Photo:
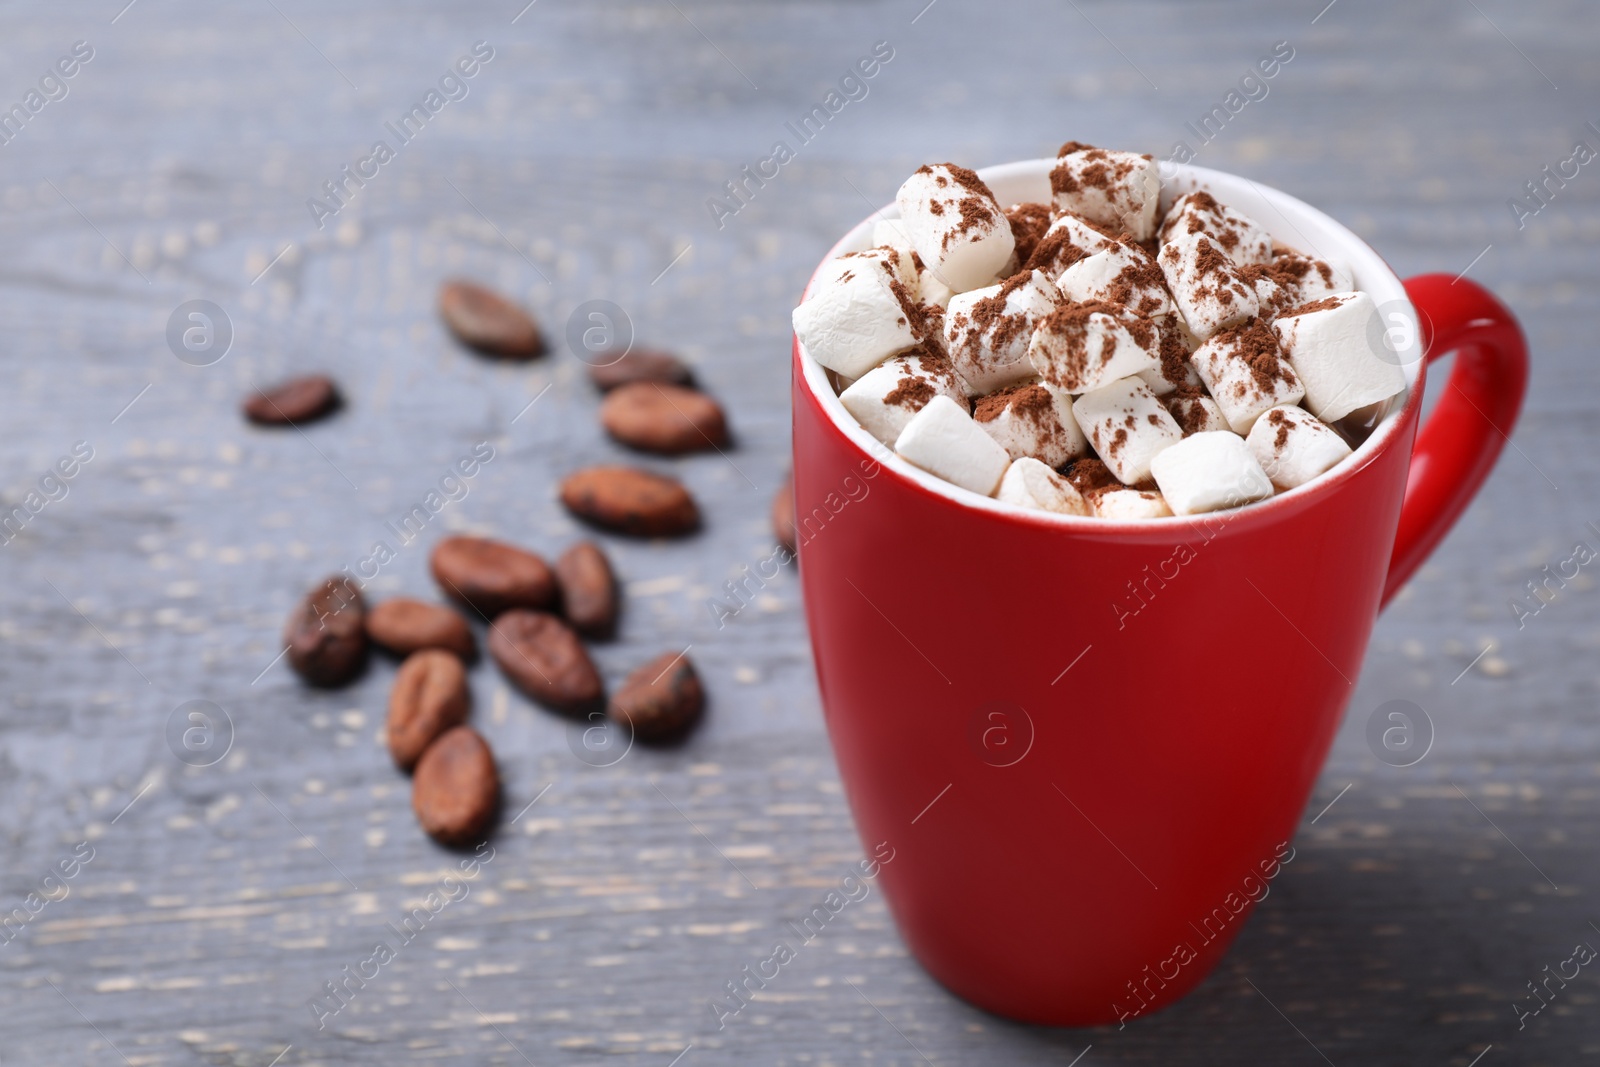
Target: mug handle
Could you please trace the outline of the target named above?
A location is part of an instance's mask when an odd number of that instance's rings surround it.
[[[1455,365],[1434,410],[1417,432],[1383,599],[1386,605],[1450,530],[1490,472],[1515,425],[1525,395],[1529,367],[1526,340],[1514,315],[1490,291],[1467,279],[1438,273],[1412,277],[1403,283],[1418,314],[1424,360],[1428,363],[1456,351]]]

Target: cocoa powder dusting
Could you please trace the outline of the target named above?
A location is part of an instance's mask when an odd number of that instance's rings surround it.
[[[920,341],[930,336],[930,328],[928,307],[913,300],[908,289],[898,278],[891,278],[890,287],[905,317],[900,324],[908,324],[914,338]]]
[[[989,422],[996,419],[1009,409],[1014,417],[1024,418],[1037,424],[1053,415],[1053,400],[1047,389],[1037,384],[1027,384],[1002,389],[977,400],[973,418],[978,422]]]
[[[1155,314],[1162,305],[1162,296],[1165,292],[1165,280],[1159,266],[1141,246],[1125,238],[1119,238],[1118,244],[1134,261],[1123,267],[1107,286],[1106,300],[1111,303],[1120,304],[1139,315],[1148,316]]]
[[[1242,299],[1249,292],[1239,279],[1238,270],[1229,258],[1211,242],[1209,235],[1202,235],[1196,244],[1195,277],[1198,283],[1210,280],[1212,285],[1197,284],[1195,294],[1200,299],[1216,299],[1225,307],[1231,307],[1237,299]]]
[[[1276,427],[1276,432],[1274,442],[1275,449],[1281,453],[1295,425],[1281,410],[1274,408],[1267,413],[1268,425]]]
[[[1257,389],[1264,394],[1273,392],[1278,383],[1295,384],[1297,380],[1287,362],[1283,357],[1274,332],[1258,320],[1253,319],[1243,326],[1219,333],[1220,344],[1232,349],[1231,355],[1242,360],[1250,370],[1251,378]]]
[[[1034,421],[1041,421],[1055,416],[1054,399],[1047,388],[1037,384],[1031,384],[1015,388],[1012,406],[1015,413]]]
[[[1173,326],[1161,331],[1159,352],[1162,376],[1168,382],[1178,385],[1180,389],[1195,387],[1188,385],[1189,353],[1181,338],[1177,327]]]
[[[1170,239],[1171,233],[1182,219],[1185,234],[1205,233],[1230,253],[1237,249],[1242,240],[1239,224],[1224,214],[1225,209],[1209,194],[1202,191],[1197,191],[1184,196],[1183,200],[1186,210],[1176,218],[1162,227],[1162,240]]]
[[[1233,265],[1226,255],[1215,246],[1207,235],[1197,243],[1196,271],[1198,278],[1206,278],[1214,275],[1227,273]]]
[[[1205,419],[1205,412],[1202,406],[1197,402],[1202,394],[1195,388],[1191,386],[1182,388],[1169,399],[1168,408],[1186,438],[1200,431]],[[1187,388],[1192,395],[1184,395],[1183,388]]]
[[[1026,268],[1043,270],[1052,280],[1068,267],[1096,251],[1074,243],[1066,228],[1045,232],[1026,261],[1019,258]],[[1088,229],[1110,240],[1116,240],[1118,235],[1106,227],[1075,214],[1067,213]]]
[[[1280,314],[1278,318],[1283,319],[1321,311],[1330,310],[1340,307],[1346,301],[1342,296],[1336,295],[1321,298],[1317,300],[1294,307]]]
[[[1103,301],[1089,301],[1061,304],[1044,319],[1058,328],[1084,324],[1095,313],[1108,315],[1120,322],[1125,322],[1131,318],[1124,307]]]
[[[1057,164],[1050,173],[1050,180],[1052,192],[1057,195],[1078,193],[1080,186],[1071,164],[1065,161]]]
[[[1312,261],[1301,257],[1289,255],[1275,257],[1271,264],[1261,268],[1265,275],[1285,286],[1296,286],[1303,281],[1312,268]]]
[[[1211,216],[1213,227],[1211,234],[1229,253],[1237,248],[1241,242],[1238,223],[1228,218],[1223,207],[1210,194],[1200,191],[1191,195],[1191,202],[1202,211]],[[1194,226],[1191,222],[1191,233]]]
[[[1086,347],[1088,322],[1094,314],[1106,315],[1123,327],[1136,343],[1147,350],[1155,346],[1157,330],[1151,321],[1131,312],[1123,306],[1102,301],[1087,301],[1060,305],[1037,324],[1037,328],[1062,339],[1067,345],[1067,368],[1072,377],[1082,377],[1090,355]],[[1103,367],[1114,355],[1117,335],[1109,333],[1102,336],[1100,349],[1094,356]]]
[[[1081,493],[1087,493],[1097,489],[1117,487],[1121,484],[1101,460],[1090,457],[1084,457],[1071,462],[1063,473],[1069,482]]]
[[[1079,172],[1078,177],[1083,184],[1102,191],[1111,189],[1115,176],[1113,170],[1104,162],[1096,161],[1085,167]]]
[[[946,233],[942,241],[941,247],[947,250],[955,239],[971,234],[986,232],[997,226],[996,207],[992,197],[982,197],[975,195],[969,195],[961,198],[955,205],[961,216],[961,223]]]
[[[952,163],[943,164],[952,178],[971,195],[993,202],[996,202],[992,191],[975,171]]]
[[[1010,390],[1002,390],[979,398],[975,405],[973,412],[974,422],[985,423],[993,421],[1000,417],[1010,405]]]
[[[979,333],[987,336],[987,345],[991,350],[998,351],[1005,348],[1031,325],[1024,314],[1006,312],[1009,296],[1028,283],[1032,275],[1030,271],[1022,271],[1005,280],[996,294],[979,300],[971,308],[970,321]]]
[[[1051,222],[1051,209],[1049,205],[1035,202],[1015,204],[1005,211],[1013,236],[1018,263],[1028,264],[1035,249]]]
[[[937,395],[937,391],[932,384],[925,379],[908,373],[898,381],[894,389],[885,395],[883,402],[888,405],[902,406],[914,411],[919,410]]]
[[[954,372],[953,364],[945,354],[927,344],[925,344],[907,356],[913,356],[917,359],[919,369],[924,375],[953,380]]]
[[[1107,333],[1101,337],[1099,356],[1099,364],[1102,368],[1107,365],[1115,354],[1117,337],[1114,333]]]
[[[1059,276],[1060,272],[1090,254],[1088,250],[1073,243],[1068,232],[1064,230],[1056,230],[1045,235],[1037,242],[1031,254],[1024,264],[1025,269],[1039,269],[1050,275]]]
[[[1118,317],[1119,321],[1141,348],[1148,350],[1157,347],[1156,328],[1150,320],[1134,313],[1126,312]]]
[[[1263,317],[1274,318],[1296,300],[1295,282],[1285,282],[1275,263],[1271,266],[1251,265],[1236,268],[1238,276],[1243,285],[1256,293],[1260,306],[1260,312]],[[1263,296],[1260,283],[1264,281],[1270,284],[1269,295]]]
[[[1111,240],[1116,240],[1124,236],[1111,226],[1091,220],[1083,216],[1074,214],[1074,218],[1092,230]]]

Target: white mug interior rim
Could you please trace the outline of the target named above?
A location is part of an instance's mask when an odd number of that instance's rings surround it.
[[[1201,167],[1162,163],[1162,214],[1182,194],[1201,188],[1266,228],[1274,240],[1349,269],[1357,289],[1366,291],[1385,313],[1398,312],[1408,319],[1407,344],[1397,352],[1407,388],[1388,402],[1383,418],[1351,456],[1309,483],[1235,510],[1263,516],[1281,507],[1293,507],[1364,466],[1388,446],[1398,431],[1405,410],[1420,399],[1424,364],[1417,315],[1399,278],[1369,245],[1328,215],[1281,191],[1232,174]],[[911,465],[867,432],[844,407],[828,379],[827,372],[796,339],[806,385],[837,428],[871,458],[932,493],[960,505],[1027,521],[1106,532],[1110,529],[1170,532],[1218,513],[1133,521],[1062,515],[1005,503],[962,488]],[[1002,205],[1029,201],[1050,202],[1049,172],[1055,160],[1039,159],[998,165],[977,171]],[[890,204],[854,227],[826,255],[817,268],[840,255],[870,247],[872,227],[877,220],[899,218],[898,205]],[[801,299],[809,299],[818,272],[814,272]]]

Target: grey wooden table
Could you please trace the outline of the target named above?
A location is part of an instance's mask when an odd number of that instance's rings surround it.
[[[1600,719],[1595,706],[1600,615],[1587,569],[1519,628],[1509,604],[1580,541],[1600,547],[1594,358],[1600,173],[1587,166],[1521,224],[1506,202],[1583,140],[1600,148],[1600,26],[1583,3],[1464,0],[1127,4],[706,2],[239,3],[93,2],[0,5],[0,103],[24,106],[0,148],[1,488],[14,506],[81,440],[94,453],[0,552],[0,909],[22,909],[0,943],[0,1062],[42,1064],[570,1063],[611,1057],[644,1064],[1566,1064],[1600,1052],[1594,975],[1585,969],[1519,1029],[1516,1006],[1600,924]],[[1225,964],[1186,1002],[1125,1030],[1057,1031],[1011,1025],[950,998],[908,956],[874,890],[721,1031],[707,1005],[862,856],[822,729],[795,575],[787,571],[719,630],[706,601],[770,550],[765,507],[787,464],[788,311],[811,265],[836,235],[927,159],[990,162],[1048,154],[1065,138],[1170,153],[1174,143],[1324,207],[1369,239],[1401,272],[1470,270],[1524,316],[1537,366],[1525,419],[1478,504],[1380,624],[1345,724],[1284,871]],[[378,737],[392,665],[381,662],[348,691],[308,693],[275,657],[282,615],[308,581],[360,560],[476,441],[492,442],[496,457],[374,581],[373,592],[430,595],[424,544],[443,530],[484,530],[555,551],[578,531],[552,500],[561,473],[621,453],[600,435],[582,365],[563,344],[568,316],[592,299],[623,308],[641,340],[677,348],[733,411],[737,450],[668,464],[705,502],[706,532],[673,545],[609,542],[630,594],[621,639],[596,653],[611,682],[649,654],[690,645],[711,692],[711,716],[690,745],[594,768],[574,756],[568,727],[511,692],[490,665],[473,670],[477,720],[503,762],[508,812],[491,861],[320,1028],[311,1000],[363,961],[459,861],[421,837]],[[546,322],[558,351],[531,367],[490,366],[449,344],[431,313],[438,280],[475,274],[524,298]],[[352,403],[302,435],[246,427],[234,403],[252,384],[314,367],[337,374]],[[165,333],[174,308],[196,298],[221,306],[235,334],[225,359],[198,367],[174,358]],[[1398,698],[1427,711],[1432,750],[1411,768],[1380,763],[1364,738],[1371,713]],[[881,40],[894,56],[816,139],[800,146],[786,130]],[[232,722],[208,767],[181,763],[168,739],[174,708],[211,700]],[[1187,130],[1282,40],[1294,58],[1205,145]],[[782,138],[796,157],[718,226],[706,202]],[[493,51],[405,144],[387,132],[480,40]],[[382,139],[397,150],[341,207],[322,191]],[[26,96],[82,40],[89,61]]]

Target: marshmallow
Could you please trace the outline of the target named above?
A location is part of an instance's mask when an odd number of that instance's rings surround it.
[[[1106,249],[1078,260],[1066,268],[1056,279],[1057,288],[1067,299],[1078,302],[1100,301],[1121,305],[1146,318],[1172,313],[1173,308],[1160,267],[1145,249],[1136,244],[1118,240]]]
[[[1150,369],[1160,370],[1160,337],[1154,324],[1118,305],[1096,302],[1061,306],[1039,320],[1027,347],[1027,357],[1047,385],[1075,394],[1089,392],[1111,382]]]
[[[1243,327],[1218,332],[1191,356],[1193,363],[1210,393],[1225,415],[1232,430],[1241,436],[1247,434],[1260,414],[1274,406],[1297,403],[1306,393],[1283,354],[1272,330],[1257,321]]]
[[[1160,492],[1122,488],[1110,488],[1091,493],[1091,505],[1095,517],[1108,520],[1135,521],[1171,517],[1173,513]]]
[[[923,304],[946,308],[955,293],[924,264],[920,257],[913,253],[912,257],[914,266],[917,272],[917,297]]]
[[[1257,420],[1246,440],[1246,445],[1275,486],[1282,489],[1291,489],[1310,481],[1330,469],[1353,452],[1340,435],[1302,408],[1295,406],[1273,407]]]
[[[992,495],[1010,464],[1010,459],[1003,448],[977,426],[963,406],[947,396],[937,395],[930,400],[913,417],[895,441],[894,450],[912,464],[938,477],[983,496]]]
[[[1215,400],[1198,389],[1192,387],[1180,390],[1163,401],[1186,437],[1197,433],[1227,430],[1231,431],[1231,427],[1222,409]]]
[[[1243,267],[1240,274],[1253,285],[1258,299],[1260,317],[1267,321],[1273,320],[1292,308],[1353,288],[1348,274],[1324,261],[1305,256],[1291,250],[1279,249],[1269,265]]]
[[[1164,339],[1170,336],[1181,344],[1186,355],[1197,350],[1203,341],[1192,332],[1181,314],[1175,308],[1170,314],[1153,317]]]
[[[1000,391],[978,399],[973,418],[985,432],[1004,448],[1012,460],[1029,457],[1039,460],[1051,467],[1058,467],[1087,451],[1087,442],[1071,411],[1071,396],[1053,391],[1040,384],[1028,383]]]
[[[1110,470],[1102,461],[1092,455],[1087,455],[1073,460],[1063,467],[1062,473],[1087,499],[1096,491],[1108,488],[1122,488],[1121,484]]]
[[[897,275],[909,288],[915,300],[921,303],[945,307],[953,294],[952,290],[934,275],[913,249],[903,221],[899,219],[879,219],[873,225],[872,240],[875,247],[865,254],[892,250],[901,254],[903,259],[897,269]]]
[[[1189,344],[1193,339],[1182,323],[1181,317],[1175,313],[1153,319],[1160,335],[1159,364],[1135,373],[1159,397],[1165,397],[1183,387],[1201,388],[1202,383],[1189,357],[1194,350]]]
[[[925,347],[946,355],[944,324],[947,313],[946,308],[936,303],[921,303],[914,308],[914,319],[920,321],[921,326],[920,333]]]
[[[863,271],[875,269],[883,271],[886,275],[908,287],[913,287],[917,279],[917,272],[912,252],[904,248],[880,244],[879,246],[858,252],[845,253],[823,265],[818,274],[818,287],[840,281]]]
[[[915,414],[936,395],[944,395],[965,407],[966,396],[949,361],[940,353],[925,350],[893,358],[868,372],[840,394],[840,400],[853,417],[879,441],[892,445]]]
[[[990,191],[974,171],[948,163],[920,167],[900,188],[896,199],[913,248],[936,277],[958,294],[987,283],[1013,254],[1015,244],[1010,224]]]
[[[819,284],[835,279],[847,271],[860,270],[862,259],[881,259],[890,269],[890,273],[907,288],[913,303],[932,304],[944,308],[952,294],[948,287],[934,277],[911,246],[902,221],[897,219],[880,219],[873,224],[872,239],[874,247],[861,252],[844,254],[825,265],[819,273]]]
[[[810,355],[825,367],[848,378],[858,377],[890,356],[932,338],[923,308],[884,257],[862,252],[841,258],[820,277],[811,298],[792,311],[793,330]]]
[[[1037,202],[1025,202],[1011,205],[1004,211],[1013,235],[1015,247],[1014,253],[1022,264],[1027,263],[1040,240],[1051,225],[1053,213],[1051,205]]]
[[[1078,216],[1066,214],[1055,219],[1038,240],[1025,264],[1029,268],[1043,270],[1049,278],[1056,278],[1078,260],[1113,247],[1114,238]]]
[[[1240,271],[1207,235],[1183,233],[1163,245],[1157,257],[1172,296],[1190,331],[1202,341],[1222,329],[1240,324],[1258,313],[1259,305],[1253,286],[1242,277]]]
[[[1146,368],[1137,372],[1133,375],[1146,384],[1156,396],[1161,397],[1167,396],[1174,392],[1181,383],[1176,383],[1168,380],[1160,366]]]
[[[944,318],[944,341],[954,366],[973,394],[987,393],[1032,375],[1033,367],[1029,361],[1029,341],[1038,322],[1055,310],[1060,298],[1056,289],[1043,273],[1037,270],[1015,274],[1002,284],[961,293],[952,298]]]
[[[1205,191],[1195,191],[1180,197],[1165,216],[1160,228],[1160,240],[1165,243],[1181,235],[1204,233],[1215,242],[1235,265],[1269,264],[1273,258],[1273,243],[1270,234],[1251,219],[1220,203]]]
[[[1124,484],[1133,485],[1148,479],[1151,473],[1151,462],[1165,449],[1182,441],[1182,432],[1170,414],[1146,385],[1138,379],[1130,376],[1078,397],[1073,404],[1074,416],[1105,466]]]
[[[1269,273],[1270,268],[1258,266],[1241,267],[1240,276],[1255,292],[1258,307],[1257,320],[1270,324],[1278,315],[1299,303],[1293,291],[1282,286],[1276,278]]]
[[[1202,432],[1188,437],[1157,454],[1152,463],[1152,474],[1168,505],[1177,515],[1188,515],[1235,507],[1271,496],[1274,488],[1242,437],[1229,431]]]
[[[1349,270],[1341,265],[1302,254],[1292,249],[1278,248],[1268,268],[1280,285],[1295,292],[1301,303],[1310,302],[1335,293],[1353,291],[1355,287]]]
[[[1128,232],[1137,240],[1146,240],[1154,236],[1160,191],[1159,171],[1152,156],[1100,149],[1070,141],[1059,150],[1057,162],[1050,176],[1055,205],[1058,209],[1079,214],[1118,233]]]
[[[1303,384],[1305,407],[1324,422],[1335,422],[1359,408],[1390,398],[1405,387],[1400,368],[1380,358],[1375,348],[1381,348],[1381,332],[1373,299],[1365,291],[1329,296],[1283,313],[1272,325],[1293,368]]]
[[[996,496],[1000,501],[1024,507],[1062,514],[1087,516],[1091,512],[1087,502],[1072,485],[1043,462],[1029,457],[1023,457],[1013,460],[1002,479]]]

